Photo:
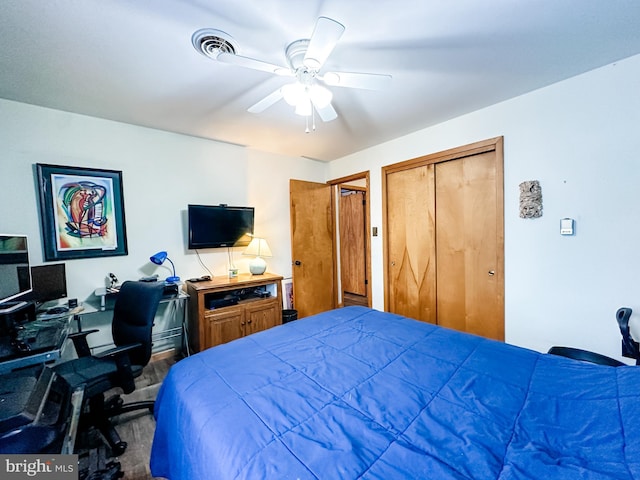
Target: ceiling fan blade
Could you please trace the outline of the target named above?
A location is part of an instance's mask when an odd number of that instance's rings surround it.
[[[314,106],[318,114],[323,121],[324,122],[328,122],[333,120],[337,118],[337,113],[330,103],[322,108],[318,108]]]
[[[316,70],[319,70],[335,47],[338,41],[342,35],[345,29],[343,25],[327,17],[319,17],[317,21],[308,46],[303,62],[306,67]]]
[[[328,72],[322,76],[323,82],[328,85],[333,86],[356,88],[371,90],[381,90],[388,87],[392,79],[391,75],[363,73],[341,72]]]
[[[283,98],[281,88],[279,88],[252,106],[247,109],[251,113],[260,113],[262,112]]]
[[[255,59],[225,52],[226,53],[221,53],[215,58],[221,62],[226,63],[275,74],[282,76],[293,76],[293,74],[289,68],[284,67]]]

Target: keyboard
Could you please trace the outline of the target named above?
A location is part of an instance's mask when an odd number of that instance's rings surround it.
[[[68,307],[62,306],[56,306],[58,307],[53,307],[46,310],[46,314],[52,315],[56,315],[65,313],[69,311]]]
[[[5,361],[51,351],[59,350],[62,346],[67,334],[67,322],[54,321],[46,322],[47,323],[38,321],[27,324],[24,328],[18,331],[16,336],[12,338],[8,336],[0,337],[0,361]]]

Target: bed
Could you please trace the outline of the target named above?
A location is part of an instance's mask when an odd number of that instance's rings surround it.
[[[292,322],[199,353],[174,364],[162,385],[155,405],[156,427],[150,463],[153,475],[176,480],[217,479],[581,479],[640,479],[640,369],[634,366],[607,367],[536,352],[363,307],[347,307]]]

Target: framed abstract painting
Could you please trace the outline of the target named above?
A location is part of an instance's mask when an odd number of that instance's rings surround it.
[[[110,256],[127,255],[127,246],[122,179],[122,172],[118,171],[44,164],[36,164],[41,224],[43,238],[44,258],[49,261]]]

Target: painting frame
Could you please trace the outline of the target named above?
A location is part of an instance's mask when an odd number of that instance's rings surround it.
[[[293,282],[292,278],[288,277],[283,279],[282,282],[283,303],[282,308],[285,309],[294,309],[293,286]]]
[[[54,261],[124,255],[128,255],[122,175],[121,171],[36,163],[36,174],[44,257],[45,261]]]

